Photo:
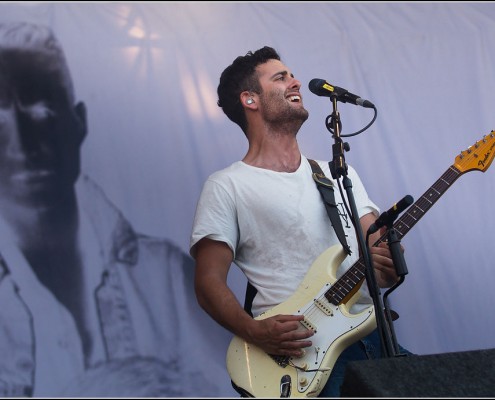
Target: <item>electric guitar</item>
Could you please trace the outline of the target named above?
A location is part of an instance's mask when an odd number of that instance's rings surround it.
[[[312,329],[315,333],[311,338],[312,346],[304,349],[304,355],[299,358],[269,355],[259,348],[236,336],[232,339],[227,352],[227,369],[233,384],[243,395],[253,397],[315,397],[320,393],[329,377],[336,360],[345,348],[368,334],[377,327],[373,305],[356,314],[350,314],[349,309],[359,298],[358,290],[364,281],[366,268],[362,258],[356,261],[341,278],[336,279],[336,270],[346,256],[341,245],[337,244],[324,251],[314,262],[297,290],[287,300],[257,317],[256,319],[263,319],[280,314],[297,315],[304,315],[304,320],[300,322],[300,329]],[[419,220],[462,174],[475,170],[485,172],[493,161],[495,154],[495,130],[490,133],[457,156],[454,163],[444,173],[393,225],[400,240]],[[385,241],[387,237],[385,233],[375,244]]]

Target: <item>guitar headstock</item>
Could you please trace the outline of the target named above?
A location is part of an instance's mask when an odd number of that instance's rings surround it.
[[[495,156],[495,131],[492,130],[489,134],[485,136],[467,149],[461,152],[455,159],[454,166],[462,172],[467,172],[473,170],[478,170],[485,172],[491,164]]]

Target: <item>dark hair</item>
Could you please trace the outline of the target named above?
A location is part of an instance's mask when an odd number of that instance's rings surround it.
[[[261,89],[256,72],[256,67],[261,64],[273,59],[280,60],[279,54],[271,47],[266,46],[253,52],[249,51],[245,56],[239,56],[225,69],[221,75],[217,91],[218,95],[218,104],[230,120],[239,125],[245,134],[248,126],[244,110],[240,101],[240,93],[244,91],[250,91],[256,93],[261,93]]]
[[[69,71],[64,52],[60,43],[50,28],[46,26],[22,21],[23,22],[10,22],[0,23],[0,53],[16,51],[34,52],[46,55],[51,58],[52,68],[60,73],[69,97],[70,101],[74,102],[74,91],[72,79]]]

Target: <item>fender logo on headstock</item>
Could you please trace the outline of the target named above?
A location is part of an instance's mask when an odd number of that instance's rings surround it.
[[[485,153],[484,159],[478,161],[478,166],[485,167],[485,163],[490,160],[490,162],[492,158],[493,159],[491,156],[493,148],[495,147],[495,143],[494,142],[491,146],[489,151]]]

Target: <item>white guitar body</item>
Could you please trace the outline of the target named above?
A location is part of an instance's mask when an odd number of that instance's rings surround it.
[[[376,328],[376,323],[373,305],[358,314],[350,314],[349,309],[359,297],[357,293],[347,302],[337,306],[329,302],[324,295],[336,280],[336,270],[346,256],[340,245],[334,245],[320,255],[313,264],[296,292],[287,300],[256,318],[263,319],[279,314],[304,315],[305,319],[301,324],[301,329],[312,329],[316,332],[310,339],[313,345],[305,349],[305,354],[300,358],[284,357],[274,358],[255,346],[236,336],[231,342],[227,354],[227,369],[234,384],[250,395],[256,397],[315,397],[320,393],[328,379],[336,360],[345,348],[366,335]]]

